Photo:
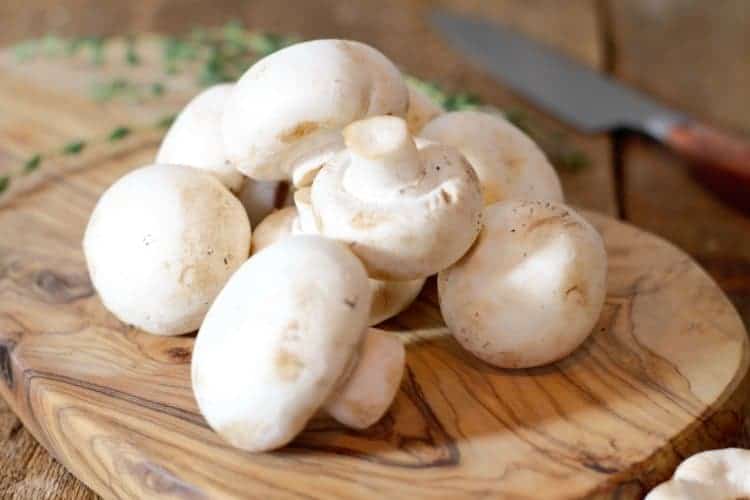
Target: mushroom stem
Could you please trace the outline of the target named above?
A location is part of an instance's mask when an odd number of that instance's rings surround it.
[[[340,423],[352,428],[363,429],[372,425],[382,417],[390,406],[399,388],[405,364],[405,349],[402,341],[390,332],[370,328],[366,333],[357,363],[342,387],[328,400],[324,407],[329,414]]]
[[[297,188],[305,187],[311,185],[317,173],[328,160],[336,153],[344,148],[342,137],[340,131],[321,131],[311,137],[297,148],[300,152],[300,155],[291,154],[291,158],[288,166],[288,170],[291,174],[293,185]]]
[[[343,179],[343,185],[346,190],[364,199],[378,198],[398,193],[400,189],[414,184],[421,178],[423,171],[417,148],[405,121],[400,118],[389,116],[380,116],[352,123],[343,130],[344,139],[351,158],[351,168],[347,169]]]
[[[317,234],[319,231],[315,218],[310,198],[311,192],[310,188],[301,188],[294,193],[294,202],[297,209],[298,217],[298,221],[296,226],[300,232],[311,234]]]

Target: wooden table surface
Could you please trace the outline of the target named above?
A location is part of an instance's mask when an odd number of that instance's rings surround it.
[[[581,171],[563,173],[566,194],[571,203],[618,216],[669,239],[695,257],[719,283],[733,301],[746,323],[750,323],[750,217],[728,208],[695,182],[682,162],[668,152],[642,138],[622,135],[583,136],[559,125],[466,62],[427,27],[424,13],[436,3],[507,23],[593,67],[612,74],[706,121],[750,134],[750,32],[750,3],[745,0],[578,0],[496,0],[490,3],[479,0],[432,1],[428,0],[308,1],[274,0],[216,0],[208,1],[144,0],[129,2],[93,0],[14,0],[0,3],[0,45],[52,32],[63,35],[134,33],[146,31],[181,32],[195,25],[216,25],[238,17],[250,27],[284,33],[297,33],[305,38],[334,37],[355,38],[375,45],[414,75],[445,83],[449,88],[473,90],[487,103],[528,111],[532,120],[551,132],[559,131],[588,155],[591,164]],[[88,499],[96,496],[61,467],[40,447],[0,399],[0,498],[39,499]]]

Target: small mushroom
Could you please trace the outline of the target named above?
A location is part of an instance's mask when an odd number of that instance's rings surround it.
[[[300,233],[317,234],[314,229],[302,230],[301,226],[302,214],[310,214],[309,197],[309,188],[304,188],[294,193],[300,215],[295,207],[288,207],[274,212],[264,219],[254,230],[252,241],[252,254],[256,253],[285,237]],[[372,301],[368,324],[373,325],[378,324],[398,314],[404,310],[416,299],[425,282],[424,278],[415,280],[394,282],[377,280],[369,278],[372,291]]]
[[[420,131],[420,136],[458,149],[474,168],[480,180],[485,205],[509,199],[553,201],[563,202],[562,188],[556,172],[540,148],[518,128],[500,116],[474,111],[459,111],[442,114],[431,121]]]
[[[409,105],[406,118],[409,130],[414,135],[418,135],[425,125],[439,115],[443,114],[444,110],[427,95],[425,94],[412,83],[407,80],[407,85],[409,93]]]
[[[746,498],[750,497],[750,450],[733,448],[702,452],[686,459],[676,470],[672,479],[655,488],[646,496],[646,500],[722,500]]]
[[[188,166],[205,170],[212,173],[231,190],[236,191],[242,186],[243,176],[225,158],[220,129],[221,118],[225,103],[233,88],[233,84],[220,84],[208,88],[193,98],[179,114],[164,138],[156,157],[156,164],[171,164]]]
[[[441,312],[451,332],[462,346],[487,363],[504,368],[526,368],[554,362],[569,354],[585,340],[598,320],[604,302],[606,290],[607,257],[602,239],[589,223],[567,206],[552,202],[507,201],[487,206],[484,212],[484,228],[472,249],[453,266],[438,274],[438,287]]]
[[[122,321],[156,335],[177,335],[197,330],[211,303],[234,271],[247,259],[251,235],[250,224],[240,203],[220,181],[204,171],[177,165],[151,165],[132,171],[114,183],[100,198],[88,222],[83,241],[83,248],[92,282],[106,308]]]
[[[386,412],[397,392],[405,362],[404,345],[391,333],[365,328],[371,297],[366,272],[354,255],[337,242],[317,236],[303,235],[286,238],[258,253],[239,269],[218,296],[206,317],[195,342],[191,366],[193,390],[201,412],[210,426],[234,446],[250,451],[265,451],[285,445],[295,437],[322,407],[343,424],[360,429],[372,425]]]
[[[316,412],[346,380],[347,370],[356,367],[357,353],[364,338],[371,297],[366,272],[358,259],[342,245],[323,237],[303,235],[284,239],[253,256],[232,277],[211,306],[196,339],[191,366],[193,390],[201,412],[211,427],[234,446],[250,451],[264,451],[283,446],[294,438]]]
[[[381,330],[370,328],[366,335],[355,367],[343,388],[335,392],[325,405],[326,411],[339,422],[349,427],[363,429],[372,425],[384,415],[394,399],[400,385],[405,365],[405,350],[402,341],[393,333]]]
[[[428,142],[422,143],[419,149],[408,130],[405,120],[396,117],[380,116],[352,123],[344,131],[346,149],[326,163],[316,177],[311,190],[312,213],[319,233],[346,243],[363,262],[371,277],[382,280],[403,281],[426,277],[451,265],[467,251],[480,231],[482,203],[478,180],[472,168],[454,148]]]
[[[293,205],[274,211],[264,218],[254,230],[253,233],[251,249],[251,256],[284,238],[292,235],[294,226],[297,222],[297,210]]]
[[[379,51],[363,43],[341,40],[317,40],[291,45],[256,62],[239,80],[223,114],[222,133],[228,158],[241,171],[256,180],[292,180],[296,186],[310,185],[315,173],[325,161],[342,148],[341,129],[354,121],[370,116],[391,114],[405,117],[408,104],[408,91],[399,70]]]

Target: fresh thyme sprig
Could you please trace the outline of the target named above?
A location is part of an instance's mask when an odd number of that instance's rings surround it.
[[[135,83],[123,75],[104,82],[96,82],[91,85],[91,97],[98,102],[121,98],[138,101],[161,97],[170,89],[165,81],[174,75],[188,71],[195,76],[195,85],[200,88],[223,82],[234,81],[257,60],[301,40],[297,37],[248,30],[238,21],[231,21],[223,26],[208,28],[198,27],[181,36],[167,36],[159,38],[164,79],[148,83]],[[71,57],[85,55],[91,64],[97,66],[107,64],[107,48],[117,37],[85,37],[65,38],[49,35],[37,39],[24,41],[13,48],[18,63],[39,58]],[[89,145],[106,142],[115,143],[141,130],[167,130],[175,120],[177,114],[168,114],[153,124],[144,126],[122,125],[115,127],[102,137],[70,141],[58,150],[34,154],[24,161],[17,175],[28,175],[38,170],[43,164],[60,156],[71,156],[83,153]],[[580,151],[570,146],[560,134],[543,131],[521,111],[507,109],[504,113],[508,119],[526,132],[546,150],[553,164],[562,170],[577,171],[588,165],[588,158]],[[464,91],[450,92],[437,83],[406,75],[406,79],[447,111],[478,109],[482,104],[477,95]],[[140,38],[131,34],[124,38],[124,62],[129,67],[142,65]],[[0,176],[0,195],[10,187],[13,173]]]

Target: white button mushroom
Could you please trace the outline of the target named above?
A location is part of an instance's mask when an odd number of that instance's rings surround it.
[[[364,337],[371,298],[366,272],[356,257],[339,243],[322,237],[305,235],[286,238],[255,255],[238,270],[218,296],[207,315],[196,339],[192,361],[192,385],[200,410],[211,427],[236,447],[251,451],[264,451],[285,445],[303,429],[306,423],[356,369],[357,354]]]
[[[272,212],[262,220],[258,226],[254,229],[252,238],[251,253],[253,255],[284,238],[293,234],[293,228],[297,221],[297,209],[293,206],[289,206]]]
[[[409,105],[406,118],[409,130],[414,135],[418,135],[425,125],[439,115],[443,114],[444,110],[428,96],[407,80],[407,84],[409,92]]]
[[[295,193],[295,198],[300,214],[298,218],[298,210],[294,207],[288,207],[274,212],[264,219],[253,232],[252,245],[252,254],[256,253],[285,237],[300,233],[316,234],[315,229],[307,230],[301,229],[302,214],[309,214],[311,210],[309,204],[309,188],[303,188]],[[377,280],[370,278],[369,280],[372,291],[372,301],[368,324],[373,325],[378,324],[398,314],[408,307],[416,298],[424,285],[425,279],[394,282]]]
[[[221,118],[225,103],[233,88],[232,84],[219,84],[206,89],[190,101],[177,117],[164,138],[156,157],[156,163],[190,166],[211,172],[231,190],[236,191],[241,187],[243,176],[225,158],[220,129]]]
[[[83,247],[91,279],[105,306],[121,320],[156,335],[177,335],[196,330],[213,300],[230,276],[248,258],[251,230],[246,214],[238,200],[213,176],[197,169],[172,165],[152,165],[132,171],[113,184],[100,198],[90,218],[83,241]]]
[[[297,186],[310,184],[315,171],[334,153],[341,149],[341,129],[353,121],[370,116],[391,114],[405,117],[408,104],[408,91],[399,71],[385,56],[373,48],[361,43],[342,40],[315,40],[290,46],[266,57],[254,64],[238,81],[223,115],[222,127],[225,149],[229,158],[238,169],[252,178],[260,180],[292,180]]]
[[[371,277],[384,280],[401,281],[427,277],[452,264],[468,250],[481,228],[482,199],[478,180],[472,168],[454,148],[429,142],[416,146],[404,119],[382,116],[366,119],[349,125],[344,131],[347,149],[330,160],[319,173],[312,186],[311,197],[314,219],[320,234],[346,242],[363,262]]]
[[[403,343],[395,334],[386,331],[369,328],[359,355],[358,362],[343,388],[335,392],[333,396],[325,405],[327,412],[339,422],[353,428],[364,429],[378,421],[386,412],[394,399],[400,385],[405,365],[405,351]]]
[[[653,490],[647,495],[646,500],[722,500],[746,498],[750,497],[750,450],[733,448],[714,450],[697,454],[684,461],[677,469],[672,479],[662,484]]]
[[[571,209],[561,204],[549,202],[508,201],[485,207],[483,230],[474,246],[459,262],[438,274],[438,285],[441,310],[447,325],[460,344],[479,358],[495,366],[506,368],[525,368],[551,363],[569,354],[586,339],[599,317],[606,291],[607,258],[602,239],[593,227]]]
[[[420,133],[422,137],[457,148],[474,168],[481,182],[485,206],[506,199],[553,201],[563,202],[562,188],[556,172],[539,147],[519,129],[502,117],[476,111],[457,111],[443,114],[426,124]]]
[[[289,186],[281,182],[263,182],[245,178],[225,157],[221,131],[221,117],[227,100],[234,86],[230,84],[220,84],[208,88],[193,99],[178,116],[166,135],[157,154],[156,163],[188,166],[205,170],[212,173],[230,189],[236,192],[247,212],[252,226],[256,224],[276,207],[290,204]]]

